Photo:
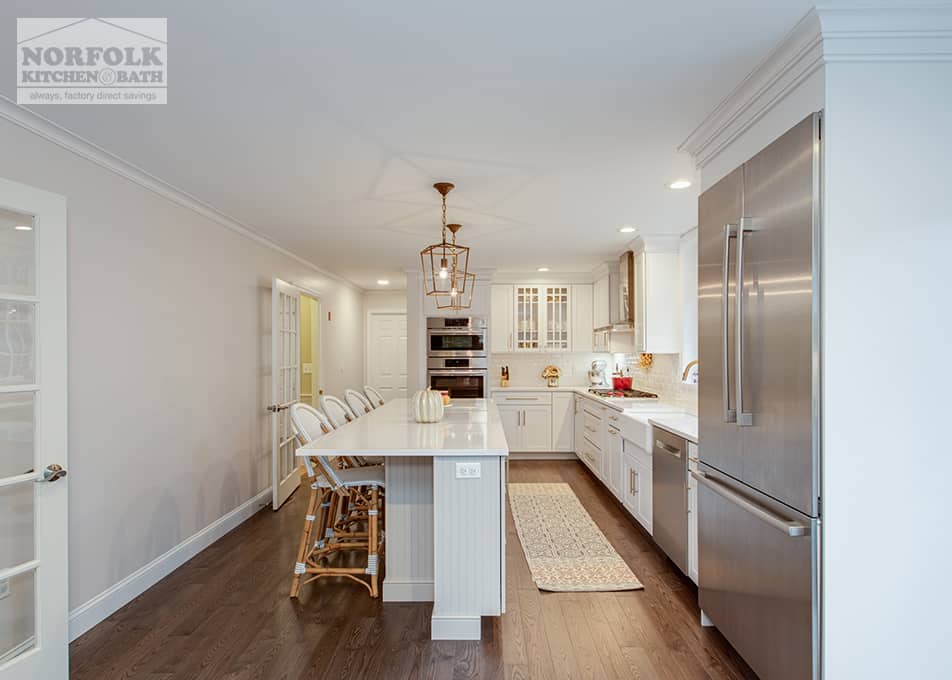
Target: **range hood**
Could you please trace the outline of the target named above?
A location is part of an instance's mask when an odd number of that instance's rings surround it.
[[[633,330],[634,312],[634,252],[629,250],[620,255],[617,271],[610,272],[609,281],[609,295],[610,325],[594,329],[595,332],[625,332]]]

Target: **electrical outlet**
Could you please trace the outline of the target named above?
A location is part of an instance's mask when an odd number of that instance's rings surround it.
[[[4,599],[10,595],[10,584],[9,579],[0,580],[0,599]]]
[[[481,477],[481,463],[477,462],[471,462],[467,463],[459,462],[456,465],[456,479],[477,479]]]

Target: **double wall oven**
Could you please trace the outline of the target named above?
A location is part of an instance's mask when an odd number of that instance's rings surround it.
[[[488,360],[486,319],[481,317],[429,317],[427,321],[427,382],[429,387],[435,390],[448,391],[452,398],[485,398],[487,394]]]

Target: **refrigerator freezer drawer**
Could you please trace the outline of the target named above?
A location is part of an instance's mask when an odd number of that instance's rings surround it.
[[[801,514],[720,473],[702,463],[696,477],[698,484],[699,558],[699,602],[702,609],[760,677],[778,680],[806,680],[818,677],[815,634],[818,617],[816,563],[819,525],[816,520]]]

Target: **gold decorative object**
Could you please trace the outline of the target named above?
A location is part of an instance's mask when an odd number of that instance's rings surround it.
[[[653,363],[653,355],[650,353],[641,353],[639,356],[636,364],[638,368],[647,369],[651,367]]]
[[[553,365],[547,365],[542,372],[542,377],[547,380],[547,387],[553,388],[558,386],[558,384],[561,373],[560,369]]]
[[[460,310],[471,308],[476,276],[468,272],[469,248],[456,243],[456,235],[463,225],[446,223],[446,196],[454,188],[454,184],[447,182],[438,182],[432,186],[442,195],[442,242],[425,247],[420,253],[424,292],[427,295],[436,297],[436,305],[438,309]]]

